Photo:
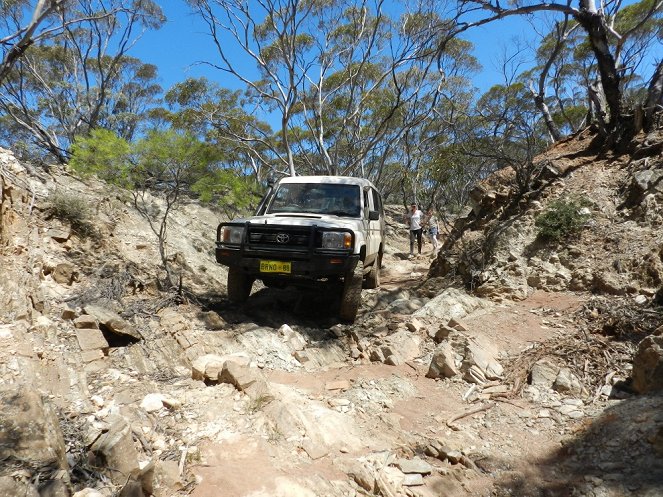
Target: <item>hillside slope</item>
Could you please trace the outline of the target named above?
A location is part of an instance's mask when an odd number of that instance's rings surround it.
[[[181,291],[165,289],[155,237],[145,219],[133,208],[131,195],[93,180],[80,180],[63,169],[36,170],[0,149],[0,480],[0,495],[97,496],[380,496],[651,496],[663,493],[663,398],[660,394],[660,321],[662,180],[659,137],[632,157],[598,157],[585,152],[589,137],[582,136],[551,149],[539,189],[523,200],[515,199],[499,174],[476,189],[472,211],[459,219],[437,259],[427,244],[423,256],[407,259],[407,234],[398,208],[390,208],[382,288],[364,291],[359,320],[351,326],[338,323],[335,296],[256,287],[246,305],[232,306],[225,297],[226,272],[213,259],[215,228],[222,215],[192,202],[173,212],[166,251],[182,282]],[[573,243],[552,245],[534,241],[534,216],[565,195],[589,196],[590,219]],[[633,356],[642,338],[656,332],[643,352],[642,395],[633,394]],[[62,202],[86,207],[79,218],[57,214],[53,207]]]
[[[513,174],[508,171],[494,175],[473,190],[471,203],[466,213],[457,220],[438,260],[431,269],[431,276],[449,275],[450,269],[479,295],[523,298],[534,289],[588,291],[598,294],[653,296],[663,283],[663,232],[659,229],[663,222],[663,158],[661,154],[662,134],[642,136],[632,155],[614,156],[591,151],[592,136],[586,132],[557,145],[538,159],[539,170],[534,181],[534,189],[521,196],[517,194]],[[547,242],[538,238],[534,220],[555,202],[572,200],[582,204],[587,215],[582,229],[575,235],[558,242]]]

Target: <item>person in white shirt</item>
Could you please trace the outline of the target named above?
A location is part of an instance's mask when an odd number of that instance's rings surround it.
[[[409,211],[406,216],[407,222],[409,224],[410,236],[410,255],[413,255],[415,238],[416,239],[418,248],[418,253],[421,254],[422,244],[422,237],[423,229],[422,225],[423,221],[423,212],[417,208],[417,203],[412,203]]]

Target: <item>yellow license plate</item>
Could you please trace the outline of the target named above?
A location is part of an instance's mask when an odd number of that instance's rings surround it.
[[[291,273],[291,262],[272,261],[260,260],[260,272],[267,273]]]

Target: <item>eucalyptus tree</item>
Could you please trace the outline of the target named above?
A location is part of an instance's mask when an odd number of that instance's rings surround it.
[[[474,93],[469,79],[480,67],[477,60],[471,55],[473,44],[457,38],[447,45],[447,49],[437,62],[445,78],[435,78],[430,81],[436,92],[420,92],[416,99],[406,103],[398,114],[398,118],[394,126],[398,132],[393,137],[393,151],[391,160],[400,172],[395,178],[402,196],[401,200],[404,205],[414,201],[426,207],[434,206],[439,207],[442,201],[442,191],[448,186],[436,172],[441,168],[447,167],[440,160],[440,150],[450,146],[456,141],[455,130],[459,120],[469,113]],[[465,164],[467,171],[471,170],[471,164]],[[389,172],[395,172],[393,166]]]
[[[257,182],[278,171],[278,141],[268,123],[257,118],[250,109],[245,109],[241,92],[221,87],[205,78],[189,78],[169,88],[164,97],[165,108],[152,109],[151,118],[157,117],[167,123],[169,127],[190,133],[214,146],[222,156],[225,166],[233,169],[241,176],[252,176]]]
[[[570,18],[569,14],[565,13],[562,21],[555,23],[551,34],[544,38],[536,53],[537,59],[540,65],[533,72],[538,72],[537,82],[536,86],[530,81],[529,87],[534,103],[541,114],[552,140],[559,141],[563,136],[556,121],[554,119],[546,97],[547,83],[551,71],[555,69],[554,65],[558,61],[570,35],[578,28],[578,24],[569,22]],[[559,93],[560,87],[556,87],[557,102],[560,103]],[[559,76],[559,72],[554,72],[554,76]]]
[[[659,37],[663,2],[659,0],[643,0],[635,5],[626,7],[619,1],[604,2],[599,9],[594,0],[578,0],[577,8],[569,2],[541,2],[521,0],[504,5],[497,0],[460,0],[457,4],[453,15],[456,25],[440,45],[440,50],[444,49],[446,41],[471,28],[511,16],[529,16],[546,13],[568,16],[574,20],[586,36],[586,42],[593,56],[599,83],[600,95],[596,94],[593,103],[598,106],[595,115],[602,135],[607,139],[609,144],[623,144],[629,141],[636,129],[624,100],[624,85],[635,65],[624,65],[627,60],[635,61]]]
[[[87,12],[79,16],[65,17],[62,13],[74,3],[70,0],[5,0],[0,3],[0,82],[4,79],[13,66],[33,44],[37,43],[60,34],[66,29],[78,23],[114,16],[128,8],[120,4],[105,10],[96,12],[91,16]]]
[[[421,108],[416,103],[426,99],[429,105],[423,112],[430,112],[438,95],[438,85],[444,76],[435,71],[433,50],[440,20],[431,5],[411,3],[410,9],[385,15],[383,3],[377,2],[369,9],[367,3],[349,5],[330,2],[322,13],[324,26],[316,40],[316,51],[321,62],[319,70],[307,75],[308,89],[301,100],[306,127],[310,130],[315,142],[314,150],[324,159],[325,171],[329,174],[348,174],[368,177],[379,184],[382,167],[401,134],[416,125],[421,115],[411,113],[412,107]],[[412,116],[410,121],[403,121],[404,116]]]
[[[539,66],[531,72],[538,73],[536,88],[530,83],[532,96],[544,119],[553,140],[558,141],[563,135],[557,127],[560,122],[575,131],[578,126],[580,114],[590,112],[599,125],[603,125],[602,96],[597,84],[596,66],[590,44],[581,29],[581,25],[566,12],[561,21],[555,23],[549,34],[544,36],[536,52]],[[642,65],[646,55],[655,47],[663,33],[663,20],[657,12],[651,12],[654,0],[643,0],[618,9],[614,8],[609,22],[612,30],[621,34],[609,38],[621,76],[620,86],[625,96],[625,106],[636,107],[643,102],[628,101],[636,84],[642,86]],[[577,93],[577,84],[584,88],[584,104],[576,103],[569,105],[561,97],[561,93]],[[553,109],[549,109],[546,93],[548,85],[552,89],[554,98],[550,99]],[[582,77],[571,80],[574,74]]]
[[[512,81],[502,85],[495,85],[482,95],[477,102],[472,119],[471,136],[462,141],[465,155],[489,163],[487,173],[504,168],[511,168],[515,173],[515,179],[519,194],[529,190],[537,166],[534,159],[548,144],[546,132],[536,107],[526,87],[522,82]]]
[[[654,127],[656,116],[660,114],[663,109],[663,60],[661,60],[657,67],[654,75],[651,80],[648,88],[647,99],[644,108],[644,121],[647,131]]]
[[[58,8],[47,19],[55,25],[48,36],[44,35],[18,58],[14,59],[12,67],[0,85],[0,112],[11,119],[38,148],[65,163],[70,154],[69,148],[75,136],[84,135],[99,126],[114,127],[129,139],[136,130],[138,116],[161,90],[155,82],[156,69],[126,55],[128,51],[140,37],[143,30],[157,28],[165,21],[158,5],[151,0],[128,2],[121,0],[96,0],[91,2],[58,2]]]
[[[149,113],[153,107],[161,102],[163,89],[158,82],[158,69],[156,65],[144,63],[137,58],[125,56],[119,59],[115,77],[109,77],[105,100],[95,121],[91,120],[92,124],[91,128],[100,127],[114,131],[121,137],[129,141],[134,140],[143,128],[150,125]]]
[[[543,38],[536,51],[536,59],[539,65],[523,75],[523,81],[529,81],[529,87],[536,106],[541,113],[552,140],[556,141],[567,135],[574,133],[590,122],[591,118],[590,114],[592,107],[588,91],[595,79],[594,65],[584,37],[577,23],[570,22],[566,16],[564,21],[555,24],[550,33]],[[535,79],[536,85],[532,84]]]
[[[240,0],[189,0],[190,5],[205,20],[219,55],[219,61],[208,63],[238,78],[247,87],[247,97],[280,119],[279,142],[271,149],[289,175],[296,175],[296,162],[301,161],[302,167],[319,172],[357,174],[365,173],[365,160],[378,145],[397,109],[419,89],[416,81],[406,76],[430,71],[434,41],[438,35],[439,20],[432,15],[432,3],[390,16],[386,14],[383,0],[267,0],[253,3]],[[256,65],[253,72],[239,67],[238,60],[248,58]]]

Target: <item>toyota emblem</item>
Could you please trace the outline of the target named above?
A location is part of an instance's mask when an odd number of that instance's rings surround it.
[[[283,244],[288,243],[289,239],[289,235],[285,233],[278,233],[276,237],[276,241],[281,244]]]

